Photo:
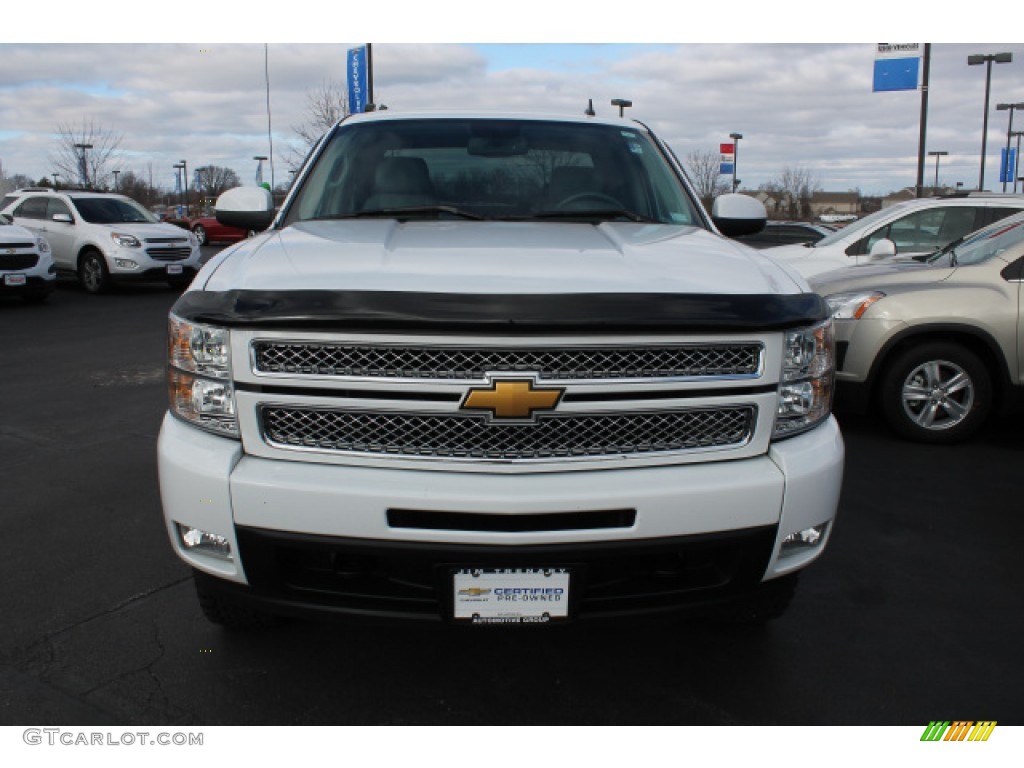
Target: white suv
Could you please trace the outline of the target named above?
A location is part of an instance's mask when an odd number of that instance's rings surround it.
[[[763,249],[763,253],[789,266],[806,277],[833,270],[893,258],[913,258],[932,254],[965,235],[1004,217],[1024,211],[1024,195],[986,194],[972,194],[916,199],[888,207],[855,222],[813,243]]]
[[[28,301],[45,301],[55,287],[56,273],[49,246],[45,238],[23,227],[12,224],[12,218],[0,214],[0,295],[18,295]]]
[[[74,274],[89,293],[103,293],[115,280],[164,278],[173,287],[184,288],[200,267],[200,247],[194,235],[175,226],[159,222],[152,214],[132,199],[122,195],[92,192],[57,192],[39,189],[14,195],[2,212],[12,216],[15,223],[44,237],[49,243],[58,273]]]

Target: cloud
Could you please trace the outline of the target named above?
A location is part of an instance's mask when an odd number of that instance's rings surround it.
[[[627,114],[648,124],[682,157],[692,151],[715,151],[731,132],[741,132],[739,174],[745,187],[756,187],[790,167],[808,168],[826,189],[840,191],[858,186],[864,193],[882,193],[912,185],[916,178],[920,99],[918,92],[871,93],[874,44],[744,44],[474,45],[466,43],[375,43],[375,99],[401,111],[468,109],[581,114],[591,98],[600,115],[612,114],[611,98],[629,98],[634,104]],[[291,128],[306,119],[307,94],[327,82],[343,82],[346,43],[107,44],[6,44],[0,76],[0,159],[6,172],[39,177],[49,174],[57,124],[90,121],[123,134],[126,170],[156,169],[154,180],[169,186],[173,181],[172,165],[184,157],[191,167],[215,163],[235,169],[244,180],[251,177],[253,155],[268,154],[266,83],[268,73],[276,174],[285,178],[285,159],[300,145]],[[1008,113],[994,111],[996,102],[1024,102],[1024,82],[1017,73],[1024,64],[1024,45],[933,45],[927,148],[945,150],[939,181],[977,183],[985,69],[965,65],[968,53],[1013,50],[1014,63],[993,67],[986,183],[991,189],[997,176],[998,147],[1005,144]]]

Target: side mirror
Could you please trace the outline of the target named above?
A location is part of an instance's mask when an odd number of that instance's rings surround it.
[[[756,199],[746,195],[731,193],[720,196],[714,200],[711,215],[713,222],[722,234],[730,238],[744,235],[755,234],[763,230],[767,221],[767,213],[763,203]]]
[[[263,187],[238,187],[225,192],[218,197],[215,206],[215,216],[218,222],[224,225],[246,230],[262,231],[268,228],[276,215],[271,192]]]
[[[13,224],[14,219],[11,215],[4,213],[0,213],[0,224],[4,224],[6,225]]]
[[[895,243],[891,239],[883,238],[874,243],[871,247],[869,253],[870,260],[879,260],[896,256],[897,250]]]
[[[56,222],[72,224],[73,223],[73,219],[71,215],[67,213],[57,213],[52,215],[52,220]]]

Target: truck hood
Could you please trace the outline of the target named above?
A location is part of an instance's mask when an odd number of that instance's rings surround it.
[[[659,293],[720,294],[797,294],[807,290],[805,282],[794,273],[746,247],[696,227],[626,223],[508,222],[349,220],[304,222],[239,243],[210,261],[193,284],[193,290],[221,291],[238,290],[252,291],[283,290],[387,291],[460,294]]]

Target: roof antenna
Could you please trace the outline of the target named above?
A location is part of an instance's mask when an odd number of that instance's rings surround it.
[[[596,114],[593,107],[593,100],[588,98],[588,105],[584,113],[587,116],[595,116]]]

